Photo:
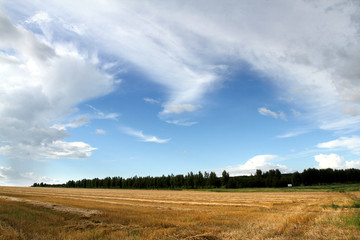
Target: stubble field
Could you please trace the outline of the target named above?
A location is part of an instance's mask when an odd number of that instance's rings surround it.
[[[227,192],[182,191],[142,190],[126,190],[38,188],[0,187],[0,239],[182,239],[360,239],[360,221],[359,206],[355,203],[360,197],[360,192],[280,192]]]

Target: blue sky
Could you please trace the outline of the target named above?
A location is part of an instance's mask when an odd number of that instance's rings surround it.
[[[360,7],[357,1],[274,1],[270,4],[266,0],[248,1],[113,1],[16,1],[4,0],[0,5],[0,185],[28,186],[35,182],[61,183],[71,179],[117,176],[154,176],[202,171],[229,171],[231,176],[252,174],[257,169],[267,170],[277,168],[284,172],[302,171],[308,168],[360,168],[360,67]]]

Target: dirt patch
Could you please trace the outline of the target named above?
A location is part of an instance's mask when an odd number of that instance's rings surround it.
[[[0,199],[6,200],[7,201],[22,202],[36,206],[44,207],[50,209],[57,211],[65,212],[70,213],[79,214],[85,217],[89,217],[93,215],[97,215],[101,214],[101,211],[97,210],[78,208],[66,206],[61,205],[48,202],[44,202],[31,200],[18,198],[14,197],[4,196],[0,196]]]

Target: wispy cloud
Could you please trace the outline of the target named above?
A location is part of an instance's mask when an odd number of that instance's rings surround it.
[[[138,138],[141,141],[145,142],[162,143],[166,143],[170,141],[171,140],[170,138],[166,139],[162,139],[155,136],[150,135],[146,135],[142,133],[144,132],[140,130],[135,130],[131,128],[127,127],[121,127],[120,130],[124,133],[128,135],[134,136]]]
[[[204,101],[206,94],[217,89],[224,79],[222,72],[231,67],[231,62],[241,60],[246,62],[256,71],[266,75],[269,81],[279,87],[279,97],[286,99],[295,107],[308,110],[302,114],[310,115],[308,119],[319,126],[326,122],[329,126],[348,117],[344,111],[356,116],[360,111],[360,88],[358,81],[360,74],[358,67],[360,47],[358,28],[360,21],[357,17],[360,6],[353,1],[326,1],[315,4],[310,1],[280,2],[273,4],[266,10],[259,8],[257,4],[267,4],[265,0],[253,2],[230,1],[220,8],[217,1],[207,1],[207,8],[203,9],[203,1],[193,2],[184,8],[181,1],[146,3],[130,2],[113,2],[106,0],[104,4],[82,0],[76,1],[65,0],[60,3],[56,2],[39,2],[25,3],[21,1],[5,1],[6,9],[14,8],[14,12],[20,12],[22,16],[26,16],[25,25],[37,24],[42,33],[41,37],[52,45],[55,33],[73,41],[72,46],[86,44],[97,52],[111,53],[115,57],[122,59],[127,63],[136,65],[149,76],[150,80],[162,86],[168,98],[164,101],[162,114],[167,115],[195,112]],[[26,51],[35,49],[37,58],[46,56],[55,50],[39,44],[17,44],[16,36],[20,36],[16,30],[8,33],[1,40],[12,38],[12,44]],[[269,116],[285,119],[281,112],[268,112]],[[351,122],[343,120],[342,128],[352,128]],[[25,10],[30,9],[42,9],[33,15]],[[85,3],[87,7],[87,13],[79,10]],[[108,63],[100,63],[104,66]]]
[[[88,107],[93,110],[95,114],[94,118],[99,119],[105,119],[114,120],[118,120],[118,117],[121,115],[117,113],[108,113],[106,114],[101,111],[93,106],[88,104],[87,105]]]
[[[360,137],[358,136],[353,136],[351,137],[341,137],[337,139],[330,141],[317,144],[317,147],[322,149],[339,150],[351,150],[353,153],[360,154]]]
[[[197,108],[197,107],[191,104],[174,104],[172,105],[166,105],[163,113],[166,114],[174,113],[176,114],[180,114],[184,112],[192,112],[196,110]]]
[[[285,114],[281,111],[280,111],[277,113],[270,110],[264,107],[260,107],[262,108],[258,108],[258,112],[262,115],[266,116],[270,116],[276,119],[281,119],[286,121],[287,119]]]
[[[68,128],[77,128],[82,126],[88,123],[89,123],[90,119],[86,116],[82,116],[78,118],[75,121],[67,123],[68,124],[56,124],[51,127],[60,130],[66,130]]]
[[[154,99],[146,97],[145,99],[144,97],[144,101],[152,104],[158,104],[161,102],[158,100]]]
[[[52,143],[64,140],[68,135],[65,124],[61,129],[52,128],[53,123],[66,122],[67,117],[74,112],[79,104],[108,94],[116,89],[119,82],[111,70],[111,64],[97,57],[97,53],[119,59],[126,64],[126,68],[133,66],[145,73],[147,79],[159,85],[167,97],[163,102],[162,119],[169,120],[175,115],[193,113],[206,103],[205,99],[208,93],[218,89],[225,80],[222,73],[240,60],[250,65],[253,70],[266,76],[266,80],[278,87],[278,94],[296,109],[301,108],[302,117],[322,129],[333,131],[346,130],[360,130],[360,90],[359,79],[360,75],[359,6],[358,1],[278,1],[264,9],[258,6],[267,4],[267,0],[251,1],[228,1],[219,8],[219,1],[206,1],[206,9],[203,1],[194,1],[183,8],[183,1],[158,1],[150,2],[126,1],[88,1],[84,0],[36,1],[5,0],[1,2],[0,23],[3,29],[0,41],[1,86],[0,91],[0,136],[7,141],[0,146],[19,152],[29,152],[31,156],[35,156],[39,147],[51,150]],[[260,114],[286,120],[286,114],[261,107]],[[118,114],[95,111],[96,117],[102,119],[118,119]],[[141,132],[137,134],[140,139],[151,139],[155,142],[160,139],[146,136]],[[86,11],[81,10],[86,4]]]
[[[303,129],[301,130],[297,130],[291,131],[281,135],[275,136],[278,138],[289,138],[294,137],[308,133],[311,130],[307,130]]]
[[[347,131],[351,132],[356,131],[360,129],[360,116],[333,116],[333,118],[331,119],[325,119],[320,125],[320,129],[334,131]]]
[[[102,129],[96,129],[96,134],[103,135],[107,134],[106,133],[106,131]]]
[[[87,2],[87,14],[75,9],[86,3],[81,1],[77,2],[66,1],[61,4],[56,3],[46,4],[41,4],[42,12],[52,19],[51,23],[39,22],[42,30],[51,26],[52,30],[61,32],[68,35],[76,33],[77,37],[72,39],[81,43],[85,42],[92,45],[94,49],[107,52],[139,67],[142,71],[146,72],[149,79],[163,86],[169,97],[164,104],[165,114],[178,113],[190,110],[186,106],[181,109],[172,107],[168,108],[166,106],[196,105],[203,98],[204,94],[211,90],[220,79],[216,72],[224,68],[224,64],[218,65],[201,58],[188,47],[192,40],[183,38],[180,32],[187,29],[178,24],[174,17],[167,16],[167,11],[161,11],[152,4],[145,4],[131,3],[100,4]],[[62,16],[72,16],[70,21]],[[30,16],[29,19],[35,19],[40,16]],[[169,5],[171,11],[174,6]],[[151,18],[156,15],[160,18]],[[107,14],[101,14],[104,10]],[[39,8],[40,5],[33,4]],[[96,45],[93,44],[95,38]],[[93,26],[88,28],[85,26]]]
[[[198,123],[199,122],[193,122],[181,119],[179,120],[166,120],[167,123],[181,126],[192,126]]]
[[[37,13],[31,17],[26,20],[25,23],[29,24],[34,23],[40,24],[46,22],[44,23],[48,22],[47,23],[52,21],[52,20],[46,12],[39,12]]]

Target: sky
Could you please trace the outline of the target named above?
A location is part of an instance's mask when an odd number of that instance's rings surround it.
[[[270,1],[204,0],[187,1],[77,0],[24,1],[16,0],[0,0],[0,185],[28,186],[35,182],[58,183],[86,178],[153,176],[203,171],[220,173],[225,169],[232,176],[254,174],[257,168],[265,171],[276,169],[288,173],[311,168],[331,168],[335,169],[360,168],[360,2],[355,0],[294,1],[278,0]]]

